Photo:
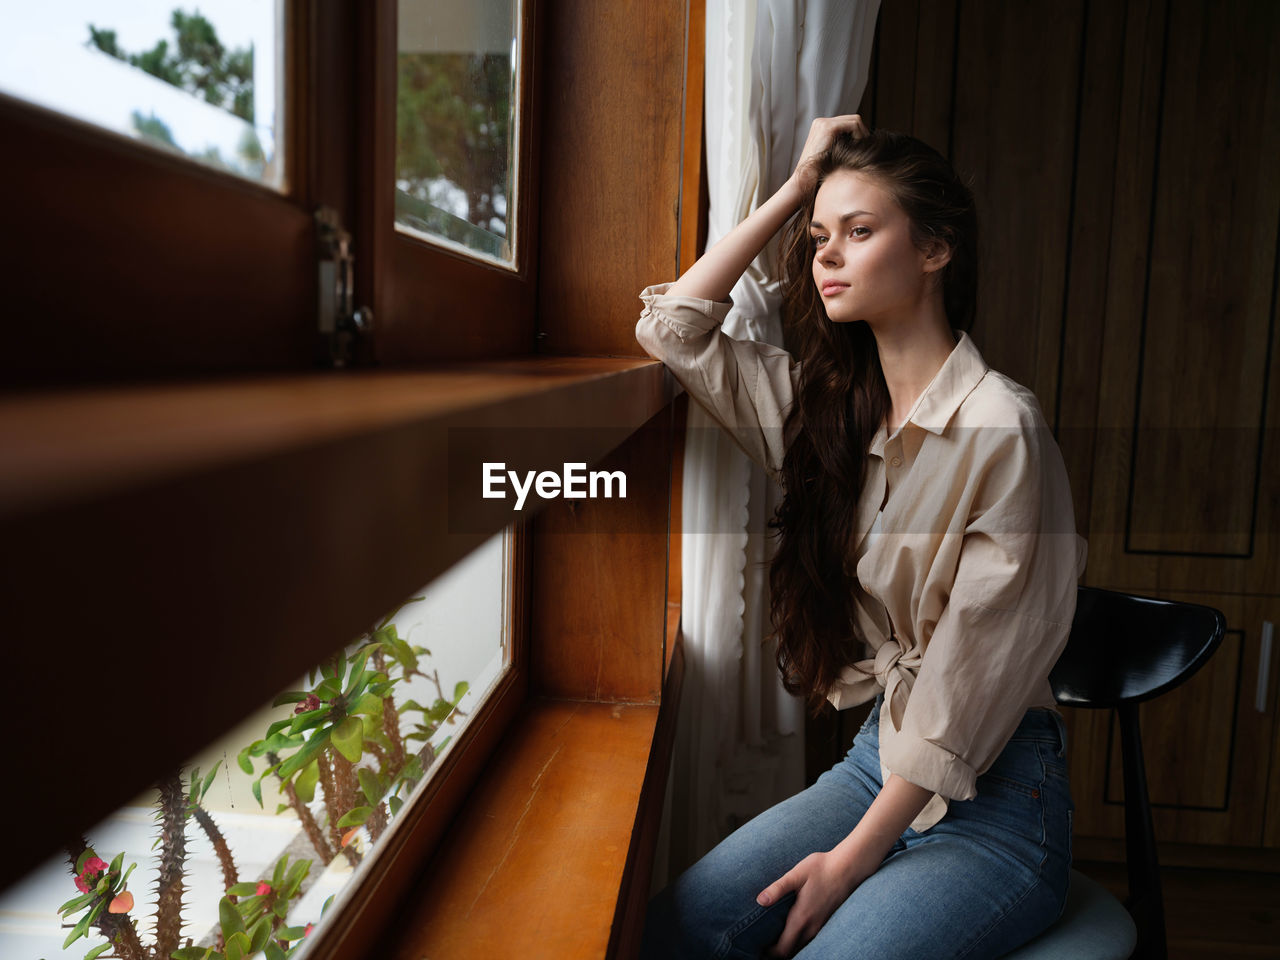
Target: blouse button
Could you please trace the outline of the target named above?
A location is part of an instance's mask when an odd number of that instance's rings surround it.
[[[890,465],[896,468],[897,467],[901,466],[902,461],[900,457],[895,456],[890,459]]]

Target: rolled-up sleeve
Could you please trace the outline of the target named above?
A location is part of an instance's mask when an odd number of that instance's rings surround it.
[[[880,750],[885,769],[954,801],[976,797],[976,780],[997,758],[1028,708],[1040,704],[1047,693],[1047,675],[1066,644],[1075,608],[1077,578],[1083,566],[1083,541],[1076,535],[1070,491],[1062,455],[1036,407],[1020,409],[1015,425],[976,429],[962,441],[973,445],[966,490],[963,533],[955,527],[959,548],[949,593],[929,635],[922,635],[924,650],[910,696]]]
[[[636,327],[636,339],[649,355],[663,362],[677,380],[748,456],[776,475],[781,467],[789,437],[783,435],[794,396],[800,367],[786,350],[763,342],[730,338],[720,328],[732,304],[696,298],[666,295],[667,283],[648,287],[639,296],[645,306]]]

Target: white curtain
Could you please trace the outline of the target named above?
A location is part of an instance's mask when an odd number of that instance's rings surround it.
[[[690,404],[684,466],[683,495],[684,525],[682,603],[686,672],[664,822],[654,873],[655,886],[674,876],[748,818],[804,787],[803,704],[783,692],[771,651],[762,643],[769,630],[768,564],[771,544],[766,525],[781,495],[777,487],[723,435],[695,402]],[[706,0],[706,143],[710,201],[707,245],[714,243],[783,184],[794,168],[813,117],[854,112],[864,91],[879,0]],[[724,331],[733,337],[783,344],[774,242],[737,283]]]

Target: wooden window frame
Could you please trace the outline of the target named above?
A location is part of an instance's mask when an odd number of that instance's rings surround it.
[[[10,274],[24,281],[14,285],[10,316],[27,319],[8,325],[9,347],[0,358],[0,381],[8,386],[36,386],[285,369],[307,369],[316,354],[316,241],[312,210],[323,203],[349,216],[351,151],[331,148],[352,139],[347,122],[354,91],[348,70],[353,0],[321,4],[300,0],[286,0],[285,109],[280,139],[285,147],[286,184],[284,193],[153,148],[134,139],[0,94],[0,120],[9,141],[25,145],[0,159],[0,173],[14,188],[7,197],[6,232],[16,239]],[[334,69],[318,70],[321,59]]]
[[[376,306],[376,360],[390,366],[525,355],[535,353],[535,316],[538,261],[538,200],[542,70],[538,58],[542,48],[545,0],[522,0],[519,108],[521,113],[515,230],[518,240],[514,270],[397,231],[394,204],[398,38],[395,0],[374,0],[361,6],[362,53],[358,100],[373,107],[362,112],[360,139],[371,146],[357,166],[361,195],[373,198],[359,213],[357,233],[361,239],[360,261],[373,266],[357,273],[357,295]]]

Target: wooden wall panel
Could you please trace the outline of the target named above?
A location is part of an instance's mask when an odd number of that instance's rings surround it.
[[[539,351],[551,353],[644,356],[633,335],[641,307],[636,295],[645,285],[675,278],[677,268],[683,113],[685,0],[663,0],[604,6],[584,0],[560,0],[548,5],[545,46],[556,53],[555,75],[548,79],[541,138],[542,172],[540,196]]]
[[[1245,555],[1249,553],[1268,356],[1264,347],[1273,334],[1270,313],[1276,253],[1275,227],[1280,210],[1280,179],[1262,174],[1274,170],[1277,157],[1262,154],[1268,135],[1264,99],[1276,93],[1280,71],[1267,71],[1267,53],[1280,29],[1280,7],[1238,3],[1213,5],[1173,3],[1167,34],[1148,268],[1143,312],[1137,422],[1128,512],[1127,547],[1164,553]]]
[[[1080,93],[1077,104],[1076,161],[1073,176],[1073,196],[1067,252],[1057,401],[1051,422],[1058,437],[1073,490],[1077,530],[1089,531],[1098,403],[1099,373],[1105,316],[1105,290],[1111,247],[1111,224],[1125,33],[1125,6],[1109,0],[1090,0],[1083,12],[1086,39],[1082,56]]]
[[[906,132],[922,139],[946,155],[950,154],[953,104],[956,4],[945,0],[886,0],[881,6],[877,24],[877,38],[872,71],[861,108],[874,126]]]
[[[1050,423],[1054,421],[1070,216],[1072,173],[1084,6],[1080,1],[1049,4],[961,4],[958,18],[953,161],[962,174],[971,177],[979,208],[982,264],[974,339],[990,365],[1035,391]]]
[[[1280,183],[1274,158],[1280,145],[1280,10],[1274,5],[1179,3],[1131,4],[1124,86],[1102,368],[1091,532],[1094,580],[1152,592],[1183,589],[1272,593],[1276,592],[1276,489],[1275,397],[1269,381],[1276,368],[1275,306]]]

